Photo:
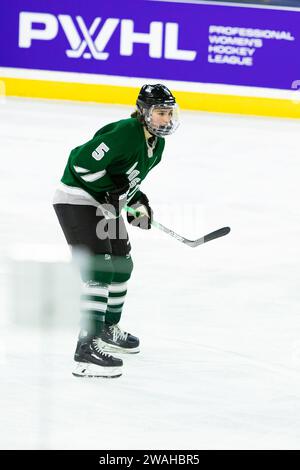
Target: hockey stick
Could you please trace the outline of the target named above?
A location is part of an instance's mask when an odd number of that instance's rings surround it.
[[[224,227],[217,230],[209,233],[200,238],[194,240],[190,240],[178,234],[172,230],[166,227],[160,223],[152,220],[151,225],[176,239],[181,242],[191,247],[196,247],[202,244],[220,237],[227,235],[230,231],[230,227]],[[138,218],[139,212],[128,206],[124,206],[125,210]]]

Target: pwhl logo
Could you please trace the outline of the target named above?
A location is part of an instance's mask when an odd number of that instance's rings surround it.
[[[50,41],[55,39],[61,26],[71,47],[65,51],[69,58],[78,58],[82,57],[86,59],[107,60],[110,54],[105,49],[117,29],[120,29],[120,56],[133,56],[134,44],[141,43],[148,45],[149,58],[163,58],[175,60],[194,61],[197,55],[196,51],[179,49],[178,45],[179,37],[179,23],[169,22],[152,21],[149,25],[149,32],[136,32],[133,20],[129,19],[108,18],[104,20],[97,16],[88,27],[82,16],[76,16],[75,20],[69,15],[55,15],[46,13],[28,12],[21,12],[19,20],[19,48],[30,48],[34,40]],[[40,28],[41,23],[44,29]]]

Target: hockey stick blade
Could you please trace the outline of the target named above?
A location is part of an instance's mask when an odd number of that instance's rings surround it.
[[[162,231],[175,238],[179,241],[193,248],[207,242],[226,235],[230,232],[230,227],[224,227],[208,234],[198,239],[194,240],[190,240],[180,235],[159,223],[155,221],[153,221],[151,225],[154,226]]]
[[[192,247],[196,247],[202,244],[218,238],[222,237],[226,235],[231,231],[230,227],[224,227],[205,235],[205,236],[193,241],[187,240],[187,244]]]

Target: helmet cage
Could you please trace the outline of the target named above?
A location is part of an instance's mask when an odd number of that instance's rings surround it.
[[[138,105],[138,110],[147,129],[151,133],[157,136],[164,136],[168,135],[173,134],[179,125],[179,118],[178,107],[177,103],[167,103],[155,104],[151,106],[141,106],[141,103],[137,103]],[[153,118],[153,111],[158,110],[158,109],[165,110],[165,111],[170,110],[172,111],[172,115],[169,122],[163,125],[155,125]]]

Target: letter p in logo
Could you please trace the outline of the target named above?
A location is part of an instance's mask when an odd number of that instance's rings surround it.
[[[58,32],[58,22],[55,16],[47,13],[25,12],[20,12],[19,23],[19,47],[23,48],[27,48],[31,47],[31,43],[33,39],[44,40],[51,40],[55,38]],[[46,26],[42,29],[34,29],[33,26],[34,23],[42,24]]]

